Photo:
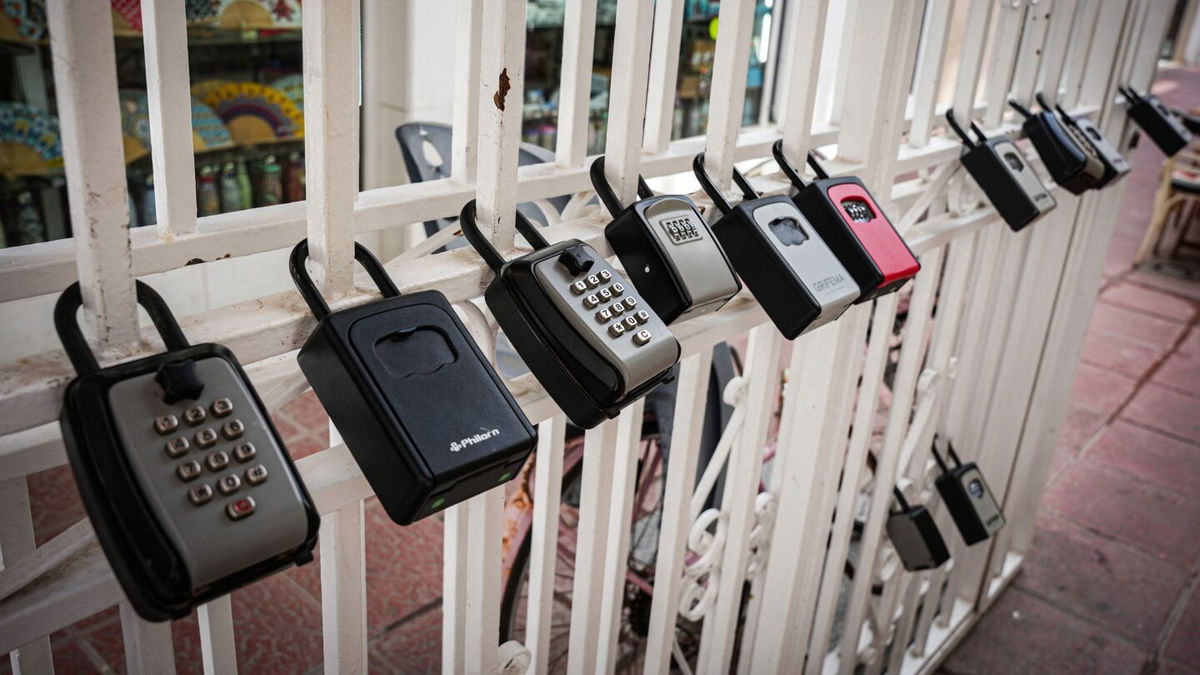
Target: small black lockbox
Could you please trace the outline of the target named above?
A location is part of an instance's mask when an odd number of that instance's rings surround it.
[[[1104,137],[1093,122],[1085,116],[1071,116],[1060,106],[1056,105],[1055,108],[1063,125],[1077,140],[1081,146],[1090,146],[1103,166],[1103,174],[1094,187],[1100,189],[1129,173],[1132,167],[1115,147]],[[1046,105],[1039,92],[1038,99],[1044,107]]]
[[[1030,140],[1044,164],[1048,173],[1054,181],[1073,194],[1078,195],[1096,186],[1104,175],[1104,168],[1090,144],[1075,135],[1056,117],[1051,109],[1045,108],[1035,114],[1014,100],[1009,100],[1010,106],[1024,117],[1022,131]]]
[[[964,131],[955,118],[954,112],[951,108],[945,115],[951,128],[959,135],[964,145],[960,160],[996,210],[1013,231],[1019,231],[1056,207],[1055,200],[1016,145],[1004,135],[989,139],[973,121],[970,126],[977,136],[977,143]]]
[[[1193,135],[1176,115],[1164,105],[1158,97],[1152,94],[1141,95],[1131,87],[1119,87],[1120,92],[1124,95],[1129,106],[1129,114],[1136,123],[1167,156],[1171,157],[1186,147],[1193,140]]]
[[[840,261],[788,196],[780,195],[760,198],[742,174],[735,167],[734,179],[745,199],[732,207],[706,174],[702,152],[693,161],[694,173],[722,216],[711,227],[758,302],[785,338],[792,340],[805,331],[836,320],[859,296],[859,287]]]
[[[523,215],[516,211],[516,229],[535,250],[506,262],[476,225],[474,199],[463,207],[459,222],[465,236],[495,274],[483,297],[498,323],[526,365],[574,425],[586,429],[617,416],[622,409],[664,381],[682,353],[679,342],[640,294],[590,246],[576,238],[551,245]]]
[[[951,557],[941,533],[934,520],[932,513],[923,504],[910,506],[899,489],[894,487],[894,495],[900,509],[890,511],[886,527],[888,535],[905,569],[909,571],[916,571],[934,569],[942,565]]]
[[[331,313],[307,273],[308,243],[304,239],[293,249],[289,266],[295,284],[319,322],[298,355],[298,363],[392,521],[405,525],[515,478],[536,443],[536,433],[443,294],[433,290],[401,295],[377,259],[365,247],[355,244],[355,256],[385,297],[380,300]]]
[[[311,562],[320,524],[319,514],[258,396],[233,353],[218,344],[190,345],[170,310],[155,291],[139,280],[136,284],[137,301],[148,312],[168,351],[100,369],[80,330],[75,316],[82,303],[79,283],[72,284],[61,294],[54,311],[55,328],[78,375],[67,387],[60,422],[69,463],[99,543],[132,607],[144,620],[161,621],[183,617],[195,607],[294,564]]]
[[[639,175],[639,200],[623,208],[604,175],[604,157],[598,157],[591,166],[591,179],[598,195],[614,219],[605,227],[605,235],[624,267],[627,276],[657,314],[668,324],[719,310],[742,288],[730,266],[729,260],[690,198],[683,195],[654,195]]]
[[[933,443],[933,454],[942,474],[936,479],[935,484],[966,544],[971,545],[989,538],[1005,524],[1005,517],[975,462],[962,463],[951,444],[947,442],[948,455],[955,462],[953,467],[948,466],[938,448],[939,438],[935,436]]]

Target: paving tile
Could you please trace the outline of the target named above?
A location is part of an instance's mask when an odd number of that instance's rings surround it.
[[[1173,491],[1184,496],[1198,497],[1196,487],[1200,482],[1200,446],[1190,444],[1123,420],[1118,420],[1106,430],[1089,450],[1087,455],[1089,459],[1137,478]]]
[[[1104,290],[1100,296],[1100,301],[1140,313],[1152,315],[1181,323],[1185,323],[1196,314],[1196,303],[1190,300],[1149,288],[1122,281],[1114,284]]]
[[[280,436],[286,444],[290,444],[293,440],[297,440],[308,434],[307,430],[299,426],[288,416],[284,413],[280,412],[273,415],[272,419]]]
[[[367,503],[365,515],[366,531],[366,571],[368,624],[370,635],[376,635],[440,598],[442,593],[443,528],[441,518],[430,517],[404,528],[391,521],[375,499]],[[317,560],[289,576],[314,598],[320,599],[320,556]]]
[[[1176,352],[1196,356],[1200,356],[1200,328],[1193,327],[1189,332],[1185,338],[1179,345]]]
[[[1010,589],[1001,596],[949,657],[944,665],[945,670],[956,675],[982,675],[1015,673],[1038,674],[1088,673],[1098,675],[1137,673],[1147,656],[1136,647],[1118,637],[1084,622],[1017,589]]]
[[[1103,425],[1106,416],[1093,410],[1076,405],[1072,403],[1068,409],[1058,439],[1059,443],[1078,449]]]
[[[1200,592],[1193,591],[1193,594],[1173,633],[1170,637],[1166,652],[1167,656],[1187,664],[1193,667],[1200,668]]]
[[[283,408],[283,412],[292,420],[310,433],[318,436],[323,429],[327,434],[328,417],[324,409],[321,405],[314,392],[310,390],[293,401]]]
[[[1152,316],[1106,303],[1096,303],[1089,327],[1089,332],[1095,332],[1122,338],[1131,341],[1143,343],[1153,347],[1166,348],[1172,345],[1184,329],[1182,325],[1173,321]]]
[[[29,475],[27,481],[36,543],[40,546],[87,516],[86,515],[70,468],[66,465]]]
[[[1152,377],[1152,382],[1195,396],[1200,397],[1200,354],[1182,353],[1173,353],[1157,370]]]
[[[382,656],[399,667],[400,671],[407,675],[434,674],[440,672],[442,635],[441,631],[442,611],[439,607],[413,618],[390,631],[375,643],[375,647]]]
[[[1200,531],[1200,503],[1159,489],[1101,465],[1089,462],[1077,462],[1067,469],[1049,489],[1042,504],[1049,510],[1082,525],[1136,547],[1148,553],[1188,569],[1200,555],[1200,538],[1194,535]]]
[[[322,661],[322,638],[320,609],[284,579],[272,577],[233,592],[233,613],[240,673],[296,673],[308,671]]]
[[[1161,273],[1151,269],[1136,269],[1125,278],[1144,286],[1149,286],[1165,292],[1181,296],[1193,300],[1200,300],[1200,283],[1175,276]]]
[[[1091,332],[1087,334],[1081,361],[1091,365],[1135,378],[1139,377],[1158,361],[1165,349],[1138,342],[1134,342],[1117,337],[1096,332]]]
[[[56,673],[91,673],[102,672],[99,666],[87,653],[81,641],[72,637],[63,636],[51,639],[51,649],[53,666]],[[10,661],[6,657],[5,661]]]
[[[1200,398],[1190,396],[1150,383],[1141,388],[1121,415],[1144,425],[1165,431],[1176,436],[1200,443]]]
[[[109,619],[104,622],[91,624],[88,629],[79,631],[81,641],[86,642],[105,663],[116,672],[126,672],[122,626],[114,606]],[[195,613],[171,623],[176,672],[182,674],[199,674],[203,672],[200,650],[199,631]]]
[[[1116,372],[1104,369],[1082,362],[1078,368],[1071,396],[1073,403],[1106,416],[1114,412],[1133,391],[1136,384],[1136,380]]]
[[[1069,462],[1079,454],[1081,448],[1064,443],[1060,441],[1056,445],[1052,459],[1049,474],[1051,482]]]
[[[285,443],[291,456],[294,460],[298,460],[328,448],[328,441],[323,441],[310,435],[306,435],[297,440]]]
[[[1053,604],[1131,639],[1148,649],[1152,648],[1180,592],[1187,585],[1188,575],[1184,569],[1131,549],[1126,546],[1088,532],[1077,526],[1055,516],[1042,516],[1038,521],[1033,545],[1014,583],[1017,587]]]
[[[1155,675],[1200,675],[1200,667],[1194,667],[1171,659],[1167,659],[1158,664]]]

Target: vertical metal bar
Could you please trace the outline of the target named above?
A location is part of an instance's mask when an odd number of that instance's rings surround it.
[[[648,93],[643,145],[646,151],[656,153],[664,152],[670,143],[673,124],[685,0],[658,0],[654,6],[653,32],[648,81],[653,84]]]
[[[524,57],[526,0],[494,0],[484,3],[482,11],[482,25],[488,28],[482,33],[479,101],[478,173],[476,179],[478,194],[477,220],[479,227],[500,250],[509,248],[514,244],[518,161],[523,119],[524,85]]]
[[[926,6],[926,15],[922,55],[915,78],[915,93],[912,118],[908,142],[911,147],[923,147],[928,143],[931,128],[934,121],[934,110],[940,88],[947,48],[952,6],[951,0],[930,0]]]
[[[688,529],[689,505],[696,476],[712,357],[710,349],[685,357],[680,368],[672,433],[672,461],[667,463],[663,498],[662,523],[674,525],[660,528],[651,610],[649,622],[644,672],[648,675],[666,675],[670,670]]]
[[[1045,56],[1045,49],[1051,12],[1057,9],[1058,3],[1054,0],[1037,0],[1031,3],[1025,15],[1021,37],[1015,60],[1016,64],[1014,69],[1012,94],[1017,100],[1027,103],[1032,102],[1039,72]]]
[[[175,664],[171,628],[171,624],[167,622],[149,622],[138,616],[129,603],[124,601],[119,604],[119,611],[125,651],[126,669],[130,675],[148,675],[171,674],[175,673]]]
[[[142,0],[141,4],[152,161],[155,187],[155,212],[160,233],[165,236],[195,232],[197,214],[192,137],[187,30],[184,4],[174,0]]]
[[[1057,0],[1052,7],[1043,56],[1043,67],[1038,79],[1038,90],[1043,92],[1049,102],[1059,101],[1059,87],[1066,62],[1066,55],[1070,46],[1069,39],[1081,12],[1076,0]]]
[[[566,419],[560,414],[540,424],[538,431],[538,447],[535,459],[534,506],[531,540],[526,645],[532,656],[531,670],[534,675],[547,674],[554,601],[555,567],[556,562]]]
[[[455,40],[454,97],[452,124],[452,179],[468,184],[475,182],[477,173],[480,108],[479,104],[481,67],[480,58],[483,17],[483,0],[457,0],[455,12],[456,29]]]
[[[985,0],[967,0],[970,2],[961,45],[954,95],[952,101],[953,107],[962,117],[969,118],[975,106],[976,95],[993,8],[996,3]]]
[[[446,509],[443,527],[444,535],[442,653],[442,674],[455,675],[465,672],[466,664],[465,653],[468,647],[466,638],[468,557],[468,524],[466,504],[458,504]]]
[[[1093,39],[1098,29],[1098,20],[1103,2],[1080,2],[1077,7],[1075,24],[1068,41],[1068,48],[1064,63],[1064,72],[1061,79],[1063,92],[1061,100],[1065,109],[1072,109],[1077,103],[1086,63]]]
[[[829,5],[828,0],[800,0],[786,5],[785,14],[787,42],[786,52],[781,54],[783,73],[779,78],[784,90],[781,97],[782,109],[778,116],[785,153],[792,158],[802,158],[809,148],[815,112],[815,106]]]
[[[202,664],[204,675],[214,675],[237,672],[237,647],[234,637],[231,597],[227,594],[200,606],[197,611],[198,622],[200,630]]]
[[[986,127],[991,128],[998,126],[1007,107],[1007,102],[1018,52],[1020,31],[1022,26],[1026,8],[1025,0],[1016,0],[1012,3],[997,3],[997,27],[993,37],[985,85],[985,109],[983,120]]]
[[[129,215],[115,63],[111,7],[105,0],[52,0],[46,5],[70,214],[76,250],[76,265],[85,307],[102,345],[120,345],[135,342],[139,335],[128,228]]]
[[[358,104],[359,96],[359,0],[313,0],[305,4],[303,15],[303,39],[305,122],[306,207],[310,256],[316,267],[316,284],[328,296],[347,293],[353,288],[354,203],[358,190],[359,162]]]
[[[752,384],[743,403],[747,410],[745,424],[740,435],[735,441],[728,463],[721,509],[727,516],[727,532],[724,550],[719,561],[719,585],[715,604],[704,619],[697,673],[724,673],[728,671],[738,624],[738,617],[749,550],[747,544],[754,517],[754,505],[761,475],[763,452],[768,425],[773,413],[775,388],[773,384],[776,377],[781,338],[773,325],[765,324],[750,330],[745,381]]]
[[[367,660],[367,631],[365,569],[364,503],[359,501],[322,517],[320,528],[321,597],[325,668],[332,672],[365,672]]]
[[[618,0],[615,26],[612,71],[609,98],[609,112],[605,150],[605,175],[620,202],[627,204],[635,200],[637,179],[639,173],[646,111],[653,4],[642,0]]]
[[[559,164],[570,167],[583,166],[587,154],[590,125],[590,104],[597,0],[576,0],[566,4],[562,42],[563,46],[560,83],[556,159]]]
[[[755,0],[725,0],[719,4],[718,33],[715,50],[705,146],[705,168],[718,189],[726,189],[732,184],[733,154],[743,115],[748,64],[754,20]]]
[[[502,555],[504,487],[500,486],[466,501],[466,518],[468,522],[467,549],[468,565],[459,570],[466,575],[464,617],[465,621],[464,668],[468,673],[494,673],[498,671],[498,645]]]
[[[0,481],[0,550],[0,570],[11,565],[21,558],[35,550],[35,538],[26,476]],[[52,653],[49,636],[43,636],[32,641],[11,652],[11,661],[14,673],[21,675],[27,673],[53,673]]]

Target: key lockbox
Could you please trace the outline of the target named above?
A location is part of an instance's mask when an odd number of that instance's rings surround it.
[[[949,125],[960,137],[964,145],[960,160],[996,210],[1013,231],[1020,231],[1056,207],[1055,200],[1016,145],[1004,135],[989,139],[973,121],[970,125],[977,137],[977,143],[961,128],[952,109],[945,114]]]
[[[598,195],[614,219],[605,229],[606,237],[622,264],[629,279],[661,319],[669,324],[718,310],[742,289],[724,252],[690,198],[682,195],[654,195],[639,176],[639,200],[624,208],[604,176],[604,157],[598,157],[591,166],[591,179]]]
[[[1021,128],[1033,145],[1052,179],[1072,194],[1078,195],[1096,186],[1104,175],[1104,168],[1095,151],[1086,140],[1078,136],[1078,131],[1061,123],[1052,110],[1044,106],[1042,111],[1034,113],[1011,98],[1008,104],[1025,118]]]
[[[939,438],[935,436],[933,443],[933,454],[941,472],[935,484],[966,544],[971,545],[987,539],[1005,524],[1005,518],[1001,509],[978,467],[974,462],[962,463],[951,444],[947,441],[946,446],[950,458],[954,463],[953,467],[948,466],[938,448]]]
[[[1101,133],[1094,123],[1087,116],[1073,116],[1069,114],[1060,106],[1055,107],[1064,126],[1081,140],[1081,144],[1085,143],[1090,146],[1103,166],[1103,175],[1094,187],[1100,189],[1131,172],[1131,166],[1123,156]]]
[[[921,269],[919,262],[862,182],[856,176],[830,178],[812,154],[808,154],[808,162],[818,178],[806,185],[784,154],[781,139],[773,145],[773,155],[785,175],[797,190],[793,201],[838,258],[859,287],[860,295],[856,302],[861,303],[898,290]]]
[[[888,535],[905,569],[909,571],[929,570],[939,567],[951,557],[941,533],[934,520],[932,513],[923,505],[909,505],[903,494],[898,488],[894,488],[894,495],[900,510],[890,511],[886,526]]]
[[[586,430],[611,417],[665,380],[681,354],[680,344],[660,317],[627,281],[588,244],[576,239],[550,245],[535,226],[516,212],[516,229],[535,250],[506,262],[479,230],[475,220],[475,200],[463,207],[459,220],[465,236],[496,275],[485,292],[485,300],[499,324],[526,365],[573,424]]]
[[[1167,156],[1171,157],[1186,147],[1193,140],[1193,135],[1173,112],[1167,108],[1157,96],[1148,93],[1143,96],[1131,87],[1119,87],[1120,92],[1124,95],[1129,106],[1129,113],[1136,123]]]
[[[307,273],[308,242],[302,239],[291,252],[290,269],[293,281],[319,322],[297,356],[301,368],[390,518],[403,526],[483,492],[516,476],[536,444],[536,433],[443,294],[432,290],[401,295],[379,261],[363,246],[355,243],[355,254],[385,298],[332,313]]]
[[[137,301],[148,312],[168,351],[101,369],[80,331],[76,316],[82,302],[79,283],[71,284],[58,299],[54,312],[55,329],[78,376],[66,387],[60,423],[69,462],[92,526],[117,579],[137,614],[151,622],[183,617],[195,607],[291,565],[312,561],[320,517],[256,392],[232,352],[218,344],[190,345],[163,299],[140,280],[136,284]]]
[[[734,168],[734,181],[742,192],[744,201],[732,206],[710,180],[704,167],[704,155],[700,154],[693,161],[693,171],[722,216],[711,227],[750,290],[784,337],[794,339],[802,333],[837,319],[859,297],[859,288],[847,270],[789,197],[782,195],[760,198],[742,174]]]

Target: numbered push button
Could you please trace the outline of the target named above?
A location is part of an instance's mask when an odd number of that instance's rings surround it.
[[[206,409],[202,406],[196,406],[187,410],[184,414],[184,421],[190,426],[195,426],[205,421],[207,416]]]
[[[612,324],[609,328],[609,334],[615,338],[619,337],[625,333],[626,328],[623,322],[618,322]]]
[[[227,495],[231,494],[239,490],[242,484],[241,480],[237,474],[229,474],[222,477],[218,482],[218,488],[222,494]]]
[[[596,313],[595,317],[597,321],[601,324],[606,324],[613,318],[613,314],[611,310],[607,308],[603,308]]]
[[[229,398],[217,398],[211,405],[211,410],[214,416],[219,417],[224,417],[230,414],[233,410],[233,405]]]
[[[648,312],[644,310],[638,310],[634,315],[639,323],[644,324],[650,320],[650,316]]]
[[[638,346],[642,346],[651,341],[652,337],[651,333],[647,330],[643,329],[636,333],[633,338],[633,342]]]
[[[245,431],[245,425],[239,420],[235,419],[225,423],[222,427],[221,432],[226,439],[233,440],[241,437]]]
[[[594,293],[585,297],[583,303],[586,309],[592,309],[596,307],[600,304],[600,300]]]
[[[261,463],[246,470],[245,475],[247,483],[252,486],[258,485],[266,481],[268,474],[267,469]]]
[[[625,318],[623,322],[627,331],[631,331],[636,329],[639,324],[636,316],[630,315]]]
[[[195,436],[195,441],[197,446],[202,449],[206,449],[212,447],[220,439],[215,429],[210,427],[200,430]]]
[[[255,503],[252,497],[245,497],[227,505],[226,512],[230,519],[236,521],[246,517],[254,513],[255,509]]]
[[[193,480],[201,474],[202,470],[201,464],[193,459],[182,464],[177,467],[177,474],[180,479],[186,482]]]
[[[192,504],[199,506],[205,504],[211,500],[214,493],[212,488],[207,484],[201,484],[190,489],[188,493],[188,497]]]
[[[240,463],[244,463],[255,457],[256,453],[256,448],[252,442],[246,442],[238,445],[234,448],[233,453],[234,458]]]
[[[179,426],[179,420],[174,414],[169,414],[156,418],[154,425],[156,432],[161,435],[166,435],[175,431]]]
[[[186,454],[190,448],[190,444],[187,438],[181,436],[169,440],[166,444],[166,451],[169,457],[176,458]]]
[[[207,457],[206,462],[210,470],[214,472],[221,471],[229,465],[230,461],[228,454],[223,451],[219,451]]]

